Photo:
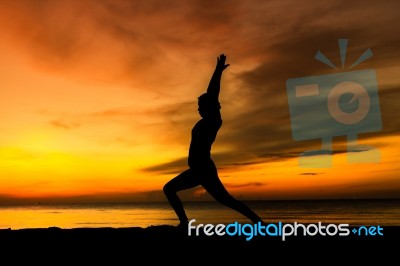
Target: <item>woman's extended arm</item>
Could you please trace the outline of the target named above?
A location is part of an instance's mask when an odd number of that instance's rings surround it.
[[[222,73],[229,65],[230,64],[225,64],[226,58],[227,57],[223,54],[222,54],[217,58],[217,62],[215,70],[211,78],[209,85],[207,89],[207,93],[212,98],[210,99],[215,99],[217,102],[219,97],[220,89],[220,84]]]

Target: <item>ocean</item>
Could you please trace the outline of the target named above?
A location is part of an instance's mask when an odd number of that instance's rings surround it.
[[[0,206],[0,229],[9,229],[43,228],[56,227],[65,229],[78,228],[108,228],[145,227],[161,225],[177,225],[179,222],[174,212],[167,202],[160,203],[116,203],[64,204],[48,204],[17,206]],[[252,201],[244,202],[268,223],[313,223],[334,224],[346,223],[352,226],[370,225],[391,226],[400,226],[400,199],[395,200],[302,200],[294,201],[290,200],[274,201]],[[251,222],[240,214],[216,202],[183,202],[189,219],[196,219],[195,224],[204,223],[216,224],[221,223],[226,224],[236,222],[245,223]]]

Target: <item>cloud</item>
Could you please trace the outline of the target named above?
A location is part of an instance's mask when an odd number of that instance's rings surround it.
[[[272,160],[285,160],[289,158],[294,158],[299,156],[301,152],[292,152],[290,153],[285,153],[287,154],[282,153],[282,154],[275,153],[271,153],[259,154],[258,156],[262,158],[266,158]]]
[[[230,183],[225,184],[226,187],[234,189],[237,188],[246,188],[259,187],[264,186],[267,184],[260,182],[247,182],[249,183],[239,184],[228,184]]]
[[[188,168],[187,163],[187,157],[182,157],[184,158],[179,158],[166,163],[159,164],[143,168],[142,171],[149,172],[156,172],[166,174],[177,174]]]
[[[261,69],[273,68],[278,74],[274,79],[285,78],[287,74],[308,74],[309,64],[315,53],[315,48],[320,49],[338,63],[336,39],[346,37],[350,37],[349,53],[355,52],[357,48],[374,46],[374,55],[396,63],[395,55],[399,38],[395,28],[385,26],[395,23],[398,18],[396,11],[399,5],[396,1],[388,2],[384,5],[377,6],[371,2],[354,1],[350,3],[343,1],[326,1],[322,3],[306,0],[300,4],[296,1],[268,2],[258,0],[248,1],[193,1],[189,2],[156,0],[141,2],[104,0],[93,2],[71,1],[67,2],[56,0],[37,3],[32,1],[2,2],[1,7],[6,36],[10,39],[38,64],[49,69],[67,71],[69,75],[89,78],[109,80],[116,82],[123,80],[147,82],[151,88],[161,93],[164,88],[157,88],[159,84],[165,84],[168,88],[180,82],[176,77],[182,78],[194,68],[202,68],[221,51],[225,51],[234,61],[232,67],[243,62],[258,62]],[[270,80],[269,72],[252,71],[242,75],[248,85],[252,85],[252,89],[261,88],[258,79]],[[178,69],[173,76],[170,69]],[[316,64],[322,72],[324,66]]]
[[[77,128],[81,126],[79,123],[73,122],[69,122],[62,120],[53,120],[49,122],[52,126],[59,128],[68,130],[71,129]]]
[[[215,153],[212,157],[216,164],[218,169],[235,168],[245,166],[257,165],[262,164],[269,162],[284,161],[290,159],[297,158],[305,151],[309,144],[306,141],[303,145],[304,149],[303,151],[290,151],[286,153],[267,153],[255,155],[257,157],[250,157],[241,155],[240,153],[234,154],[230,152]],[[141,171],[148,172],[152,172],[162,174],[174,174],[176,175],[188,168],[187,157],[180,157],[182,158],[175,159],[165,163],[157,164],[146,167],[141,169]],[[345,154],[349,152],[348,150],[346,149],[332,149],[332,155]],[[313,155],[321,154],[318,152],[323,152],[323,150],[318,150],[318,147],[312,146],[311,147],[315,148]],[[368,148],[363,150],[354,150],[350,152],[361,152],[368,151]],[[309,173],[303,173],[304,175]],[[256,158],[258,160],[253,160]]]
[[[100,99],[103,89],[121,88],[118,93],[129,91],[125,97],[129,103],[115,104],[74,115],[62,115],[48,120],[51,125],[61,129],[69,130],[88,124],[100,134],[110,128],[110,138],[124,145],[134,145],[145,140],[160,145],[189,145],[191,128],[198,118],[196,98],[206,87],[218,53],[225,52],[231,65],[224,76],[221,97],[223,124],[215,143],[213,158],[220,167],[239,167],[269,161],[286,160],[296,157],[303,151],[317,149],[321,146],[320,140],[293,141],[285,80],[292,78],[337,73],[342,70],[337,40],[341,38],[349,38],[344,72],[369,47],[373,52],[373,56],[353,70],[375,69],[377,73],[383,128],[381,132],[360,134],[359,138],[374,140],[379,137],[398,135],[400,126],[400,95],[398,74],[400,37],[397,27],[387,25],[398,25],[400,2],[387,0],[383,6],[370,1],[265,1],[261,0],[241,1],[164,1],[160,0],[142,1],[20,1],[0,1],[0,17],[2,42],[1,51],[14,53],[21,62],[39,73],[44,72],[93,87]],[[166,162],[145,167],[142,171],[175,174],[187,168],[186,154]],[[339,68],[332,69],[313,58],[319,49]],[[105,106],[89,97],[84,106]],[[334,154],[346,152],[341,146]],[[320,116],[316,113],[311,115],[316,122]],[[346,144],[346,139],[341,137],[339,145]],[[108,102],[108,98],[104,97],[101,101]],[[70,113],[72,109],[59,112]]]
[[[216,141],[215,146],[230,147],[230,154],[251,154],[271,160],[283,160],[297,156],[303,151],[317,149],[320,145],[320,139],[305,141],[293,141],[290,117],[286,91],[286,80],[290,78],[337,73],[338,69],[331,69],[313,58],[317,51],[321,49],[337,66],[341,66],[337,40],[341,38],[349,38],[349,43],[347,52],[346,67],[357,59],[366,49],[371,48],[374,54],[372,58],[361,64],[358,69],[371,68],[376,69],[378,74],[386,71],[386,67],[393,67],[398,65],[399,54],[395,52],[395,44],[400,40],[393,31],[384,26],[384,21],[390,22],[395,18],[392,11],[386,18],[357,21],[353,17],[367,17],[388,11],[387,8],[376,9],[368,4],[361,8],[352,4],[345,10],[338,4],[329,3],[325,5],[308,6],[304,12],[299,12],[300,16],[292,16],[278,28],[272,28],[270,33],[261,34],[257,36],[257,42],[246,43],[247,47],[252,47],[252,53],[249,57],[258,59],[258,65],[252,69],[235,72],[232,81],[237,88],[226,98],[223,90],[221,94],[222,102],[223,126]],[[400,111],[394,102],[400,100],[400,93],[397,87],[385,85],[388,81],[384,80],[379,89],[383,126],[383,131],[373,133],[361,134],[358,138],[371,139],[388,135],[397,135],[400,121],[398,118]],[[277,25],[267,19],[256,22],[250,21],[267,27],[269,23]],[[381,31],[371,30],[374,22],[385,29]],[[351,16],[341,16],[340,22],[336,17],[338,10],[340,14],[355,13]],[[317,14],[324,12],[324,21],[315,16],[310,16],[313,12]],[[318,121],[319,117],[317,113],[312,113],[313,120]],[[287,25],[301,25],[294,30]],[[245,61],[245,54],[241,53],[239,59]],[[190,128],[189,120],[181,122],[187,124],[186,129]],[[248,28],[248,37],[255,32]],[[257,7],[261,10],[267,7],[261,5]],[[238,163],[249,163],[240,159]],[[345,152],[335,150],[334,154]],[[270,40],[271,35],[278,37]],[[338,23],[326,23],[331,20]],[[226,160],[222,164],[230,164]],[[243,45],[239,40],[238,46]],[[228,88],[233,85],[225,84]],[[342,139],[341,144],[347,141]]]
[[[243,154],[233,154],[229,152],[217,152],[212,154],[212,158],[216,165],[218,169],[256,165],[262,162],[258,157],[254,156],[247,156]],[[183,171],[189,168],[187,161],[189,157],[185,156],[171,160],[165,163],[157,164],[142,168],[141,170],[145,172],[152,172],[164,174],[178,174]]]
[[[168,2],[157,0],[143,2],[121,1],[101,1],[91,2],[71,1],[67,4],[63,1],[56,1],[35,3],[30,1],[6,2],[0,3],[0,19],[7,27],[2,29],[3,36],[18,49],[19,54],[26,57],[31,64],[43,71],[48,71],[56,75],[65,75],[76,80],[88,82],[112,82],[116,84],[129,84],[132,90],[144,89],[155,91],[161,95],[177,95],[176,92],[168,91],[190,79],[189,73],[203,69],[205,62],[204,52],[209,50],[210,42],[215,44],[228,43],[226,37],[234,33],[237,17],[241,11],[239,1],[234,5],[228,1],[196,1],[192,2],[172,1]],[[220,48],[214,48],[211,56],[206,59],[214,58],[220,52]]]
[[[189,146],[191,128],[196,121],[197,117],[197,100],[190,102],[184,101],[171,104],[170,103],[157,105],[146,108],[137,108],[134,106],[129,106],[118,108],[114,108],[96,111],[85,115],[89,121],[95,121],[98,123],[104,123],[109,122],[116,123],[125,129],[121,135],[116,138],[122,143],[125,139],[131,144],[130,138],[136,139],[143,135],[148,139],[151,138],[151,142],[160,145],[171,145],[175,144],[185,146]]]
[[[282,26],[282,33],[287,37],[277,38],[270,42],[262,39],[265,35],[260,36],[259,43],[267,44],[256,50],[260,58],[265,57],[258,66],[253,69],[235,74],[241,86],[231,100],[240,99],[241,105],[232,111],[239,115],[230,115],[229,120],[224,123],[226,130],[222,130],[217,143],[230,144],[234,147],[232,152],[249,152],[255,154],[280,154],[276,156],[267,156],[275,159],[296,156],[300,151],[314,149],[321,140],[311,141],[294,141],[291,132],[291,123],[286,91],[286,80],[290,78],[336,73],[341,70],[331,69],[314,59],[317,50],[323,51],[336,65],[340,66],[340,59],[337,42],[339,38],[349,38],[346,66],[351,63],[369,47],[375,52],[373,58],[361,64],[358,69],[375,68],[378,74],[385,72],[388,66],[395,68],[398,64],[399,54],[394,51],[394,43],[399,43],[399,38],[394,36],[394,32],[383,25],[385,20],[390,21],[394,19],[394,13],[390,12],[389,16],[378,21],[374,19],[363,24],[353,19],[358,15],[349,17],[345,16],[340,16],[339,24],[322,23],[317,17],[305,19],[304,23],[296,16],[290,18],[288,22],[290,26],[296,19],[299,26],[290,33],[288,27]],[[359,138],[370,139],[387,135],[398,135],[399,121],[398,117],[399,111],[393,102],[400,100],[400,93],[397,87],[384,86],[389,80],[383,80],[379,86],[383,126],[383,130],[375,133],[360,134]],[[361,16],[371,16],[376,12],[384,12],[368,5],[358,9],[350,4],[350,10]],[[324,18],[327,22],[331,20],[339,7],[324,10]],[[374,22],[383,27],[383,31],[369,30]],[[312,117],[316,124],[319,119],[319,114],[314,112]],[[394,80],[394,74],[385,74]],[[319,13],[316,7],[315,14]],[[396,39],[393,44],[393,37]]]

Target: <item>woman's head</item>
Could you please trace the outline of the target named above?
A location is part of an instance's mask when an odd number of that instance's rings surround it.
[[[221,107],[219,102],[216,100],[210,97],[209,94],[205,93],[198,98],[198,106],[199,106],[198,110],[201,117],[206,117],[209,115],[219,111]]]

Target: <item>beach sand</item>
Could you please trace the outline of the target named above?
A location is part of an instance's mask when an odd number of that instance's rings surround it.
[[[346,237],[332,236],[303,236],[289,237],[284,241],[279,237],[263,237],[259,236],[247,241],[244,236],[188,236],[186,232],[179,231],[175,226],[152,226],[145,228],[86,228],[66,229],[54,228],[13,230],[9,229],[0,230],[0,237],[1,249],[3,256],[10,252],[17,251],[23,254],[30,252],[32,260],[53,255],[58,259],[69,260],[87,260],[92,262],[110,260],[114,261],[113,265],[121,265],[126,261],[144,258],[149,262],[160,258],[164,263],[168,260],[175,261],[181,261],[186,256],[198,261],[208,257],[223,259],[226,262],[230,261],[245,260],[261,261],[284,252],[285,256],[278,258],[286,260],[295,258],[298,262],[303,257],[311,259],[316,258],[317,254],[325,256],[325,259],[346,258],[368,258],[372,255],[388,259],[390,255],[394,255],[393,250],[400,238],[400,227],[384,227],[384,236],[356,236],[352,234]],[[15,262],[26,257],[14,256]]]

